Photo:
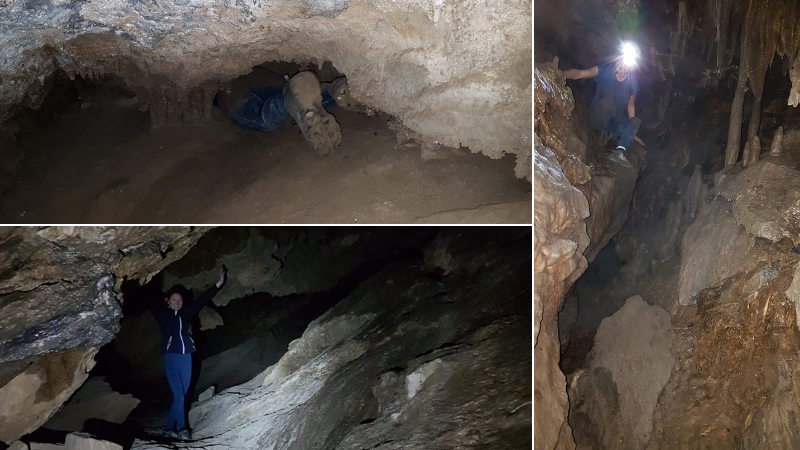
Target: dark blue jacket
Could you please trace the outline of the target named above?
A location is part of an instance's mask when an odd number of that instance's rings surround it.
[[[158,324],[162,339],[161,346],[161,353],[164,354],[168,352],[182,354],[193,353],[195,350],[194,342],[188,332],[188,324],[199,312],[216,294],[219,290],[215,283],[190,304],[183,306],[179,311],[175,311],[167,307],[162,307],[151,310]]]

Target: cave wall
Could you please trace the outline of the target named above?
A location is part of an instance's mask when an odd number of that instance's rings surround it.
[[[506,2],[409,0],[401,3],[383,0],[349,1],[284,0],[251,2],[167,1],[122,2],[111,0],[11,0],[0,9],[0,124],[10,117],[14,104],[37,108],[45,92],[46,79],[57,67],[89,79],[108,73],[121,76],[138,95],[140,108],[149,108],[154,124],[209,118],[214,94],[231,80],[266,61],[285,61],[320,65],[327,60],[348,77],[354,99],[399,118],[406,127],[446,146],[465,146],[497,159],[507,152],[518,155],[517,176],[530,179],[531,115],[531,2],[510,0]]]
[[[228,389],[195,406],[189,414],[197,441],[175,443],[178,448],[211,448],[215,447],[308,449],[313,448],[363,449],[368,448],[414,449],[468,447],[493,449],[522,448],[530,445],[531,412],[531,348],[527,336],[530,329],[530,228],[456,229],[442,230],[421,256],[389,263],[360,283],[349,295],[309,325],[301,337],[291,343],[287,353],[276,363],[246,383]],[[157,443],[138,439],[132,447],[138,449],[160,448]]]
[[[94,365],[94,356],[100,346],[112,340],[119,329],[123,298],[117,294],[123,279],[147,280],[167,265],[183,256],[208,229],[204,227],[6,227],[0,229],[0,345],[0,382],[3,401],[0,410],[0,440],[9,443],[42,425],[83,382]]]
[[[607,160],[604,150],[595,144],[583,115],[575,114],[575,100],[556,58],[554,62],[536,63],[534,67],[535,90],[534,133],[534,237],[535,278],[534,305],[534,329],[536,372],[535,380],[536,432],[536,448],[570,448],[575,446],[567,419],[568,404],[565,378],[560,368],[560,342],[558,334],[558,314],[568,291],[596,255],[622,227],[626,220],[638,173],[637,167],[622,167]],[[641,167],[644,155],[635,162]]]

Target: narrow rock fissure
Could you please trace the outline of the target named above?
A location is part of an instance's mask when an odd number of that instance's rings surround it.
[[[798,325],[798,220],[800,161],[796,38],[792,27],[800,13],[795,2],[724,1],[717,4],[685,1],[674,4],[617,2],[542,4],[535,41],[536,55],[534,192],[536,196],[534,260],[536,287],[534,298],[534,405],[536,409],[534,448],[792,448],[800,444],[794,377],[797,373]],[[615,129],[598,130],[594,120],[603,108],[604,73],[638,82],[636,96],[620,91],[624,117],[637,118],[637,141],[618,149],[624,137]],[[624,41],[639,46],[639,60],[624,63]],[[626,170],[635,171],[635,183],[625,182]],[[603,72],[608,61],[616,62],[611,72]]]

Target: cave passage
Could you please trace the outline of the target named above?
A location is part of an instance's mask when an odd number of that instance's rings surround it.
[[[528,445],[531,426],[530,340],[531,227],[72,227],[37,229],[18,226],[0,239],[0,248],[39,255],[19,264],[15,276],[27,281],[34,271],[55,270],[61,278],[26,291],[9,292],[0,306],[11,320],[0,332],[0,393],[6,404],[0,410],[0,448],[78,450],[92,442],[104,449],[241,449],[378,448],[382,442],[397,442],[402,448],[459,447],[467,435],[475,447],[518,448]],[[175,360],[185,363],[176,379]]]
[[[538,2],[535,39],[536,107],[536,243],[537,287],[533,310],[540,322],[535,330],[535,449],[797,448],[800,406],[795,395],[800,343],[800,230],[797,213],[800,202],[799,40],[795,32],[800,6],[796,1],[761,2]],[[604,101],[642,125],[624,153],[630,164],[622,164],[614,149],[623,138],[597,126],[595,108]],[[638,43],[641,58],[628,69],[639,83],[635,98],[619,84],[625,76],[603,64],[618,64],[625,40]],[[617,86],[616,97],[602,97],[608,86]]]
[[[468,222],[530,223],[531,184],[514,177],[514,156],[492,160],[463,148],[442,147],[438,143],[410,139],[410,135],[392,116],[363,107],[352,100],[337,103],[326,96],[334,79],[347,80],[328,61],[320,66],[271,61],[255,67],[252,73],[230,81],[218,92],[210,88],[186,94],[187,99],[175,100],[168,81],[156,88],[130,88],[118,77],[99,74],[69,77],[61,70],[44,81],[51,89],[39,110],[22,109],[15,118],[20,128],[17,139],[25,155],[12,184],[0,201],[0,220],[15,223],[365,223]],[[244,127],[229,120],[242,92],[279,94],[284,83],[303,69],[314,71],[325,89],[326,107],[337,130],[341,129],[341,144],[321,156],[284,110],[279,116],[273,132]]]

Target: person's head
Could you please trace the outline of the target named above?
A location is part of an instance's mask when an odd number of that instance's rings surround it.
[[[615,70],[615,76],[617,80],[617,81],[622,82],[626,79],[630,70],[623,65],[618,65]]]
[[[184,286],[180,285],[175,285],[166,293],[165,300],[167,307],[175,311],[178,311],[182,308],[184,301],[187,297],[187,290]]]

